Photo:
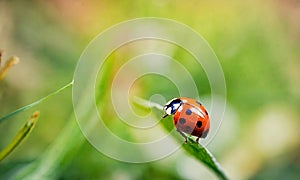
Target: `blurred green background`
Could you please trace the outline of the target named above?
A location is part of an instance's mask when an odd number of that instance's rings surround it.
[[[71,81],[79,56],[91,40],[102,31],[117,23],[134,18],[145,17],[160,17],[173,19],[192,27],[206,39],[220,60],[226,78],[227,94],[227,107],[221,129],[208,148],[213,152],[228,176],[234,179],[300,179],[300,110],[300,2],[296,0],[240,1],[236,0],[226,1],[215,0],[211,1],[173,1],[169,0],[133,1],[59,1],[0,1],[0,47],[4,52],[4,60],[13,55],[20,57],[20,63],[11,69],[0,86],[0,117],[14,110],[41,98]],[[41,177],[54,179],[183,179],[216,178],[208,169],[191,157],[180,151],[164,159],[152,163],[138,164],[123,163],[109,158],[95,150],[84,138],[77,126],[73,112],[71,87],[51,99],[0,124],[0,151],[7,145],[27,118],[36,110],[42,112],[39,121],[29,138],[8,157],[0,163],[0,180],[16,174],[20,177]],[[137,82],[139,95],[150,96],[153,92],[162,94],[169,98],[175,97],[177,92],[170,83],[157,87],[157,79],[146,77],[142,83]],[[198,69],[191,65],[187,65],[200,89],[200,97],[209,96],[210,90],[206,77],[196,77]],[[190,62],[186,54],[178,49],[173,56],[182,60],[182,64]],[[123,61],[127,51],[109,57],[114,61]],[[107,66],[107,74],[113,74],[119,66],[113,63]],[[100,86],[109,89],[109,76]],[[109,113],[107,118],[114,118],[114,114]],[[108,97],[103,97],[98,101],[104,101]]]

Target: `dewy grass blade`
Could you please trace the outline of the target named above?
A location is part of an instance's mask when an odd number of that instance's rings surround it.
[[[26,110],[39,104],[45,100],[57,94],[63,90],[73,85],[73,81],[71,82],[59,89],[40,99],[30,104],[16,110],[8,114],[3,117],[0,118],[0,123],[19,113]]]
[[[214,156],[210,153],[208,149],[200,144],[199,144],[194,140],[192,138],[188,137],[187,142],[186,144],[183,144],[183,148],[187,153],[203,163],[213,171],[220,179],[224,179],[224,180],[228,179],[221,167]],[[138,97],[134,97],[134,102],[139,105],[145,108],[152,108],[154,107],[162,111],[162,106],[156,103],[147,101],[147,100]],[[164,125],[166,130],[171,130],[166,125]]]
[[[29,136],[35,126],[36,123],[39,116],[39,112],[37,111],[35,111],[27,121],[25,124],[19,131],[15,137],[11,142],[5,149],[0,152],[0,161],[4,159],[7,156],[18,146]]]

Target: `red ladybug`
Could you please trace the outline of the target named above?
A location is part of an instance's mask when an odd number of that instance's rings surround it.
[[[202,104],[198,101],[194,99],[183,97],[179,97],[181,98],[175,98],[166,103],[163,108],[166,114],[161,118],[163,118],[167,117],[169,115],[174,115],[174,116],[173,120],[177,130],[185,139],[185,142],[187,142],[187,136],[183,133],[186,133],[197,137],[196,141],[198,142],[200,137],[201,138],[205,138],[207,135],[209,131],[210,125],[210,121],[208,113]]]

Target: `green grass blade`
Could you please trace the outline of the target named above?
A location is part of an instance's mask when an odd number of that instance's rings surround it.
[[[36,123],[39,116],[39,112],[37,110],[36,112],[32,114],[30,118],[29,118],[25,124],[19,131],[15,137],[5,149],[0,152],[0,161],[1,161],[6,157],[17,147],[29,136],[35,126]]]
[[[45,100],[57,94],[63,90],[73,85],[73,81],[71,82],[59,89],[40,99],[30,104],[20,108],[8,114],[3,117],[0,118],[0,123],[19,113],[26,110],[31,108],[39,104]]]
[[[210,153],[208,149],[195,141],[192,138],[188,137],[187,142],[186,144],[183,144],[183,148],[187,153],[195,158],[204,164],[214,172],[220,179],[224,179],[224,180],[228,179],[225,174],[221,167],[214,156]],[[145,108],[153,108],[153,107],[161,111],[163,110],[162,106],[156,103],[148,101],[138,97],[134,97],[133,101],[138,105]],[[171,121],[162,121],[162,124],[167,131],[170,131],[174,128],[173,125],[168,122],[173,122]],[[162,114],[159,114],[158,117],[162,117]],[[175,139],[180,141],[180,139],[175,138]],[[166,117],[169,118],[171,117]]]
[[[188,137],[188,143],[184,144],[183,143],[183,148],[191,155],[197,159],[202,162],[212,170],[220,179],[224,179],[224,180],[228,179],[225,174],[221,167],[214,156],[212,155],[208,149],[194,141],[193,139]]]
[[[54,142],[50,144],[48,148],[44,152],[38,156],[36,160],[26,166],[23,167],[13,174],[12,179],[54,179],[65,169],[60,166],[66,162],[70,162],[69,158],[73,158],[80,148],[86,141],[86,140],[79,127],[77,121],[75,121],[73,113],[66,121],[67,123],[58,135]],[[109,61],[107,65],[104,69],[103,75],[99,76],[100,78],[101,76],[100,83],[96,85],[98,89],[107,89],[110,81],[110,77],[114,74],[113,63],[116,61]],[[100,103],[105,101],[105,100],[110,94],[103,95],[103,93],[96,95],[96,101]],[[101,106],[98,111],[101,111],[107,106]],[[92,118],[88,114],[86,118]]]

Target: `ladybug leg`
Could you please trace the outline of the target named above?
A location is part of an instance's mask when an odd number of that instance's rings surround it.
[[[181,131],[177,129],[177,130],[185,139],[184,143],[186,144],[187,142],[187,136]]]
[[[164,118],[165,118],[169,115],[167,114],[166,114],[161,117]]]
[[[196,142],[199,143],[199,137],[197,137]]]

